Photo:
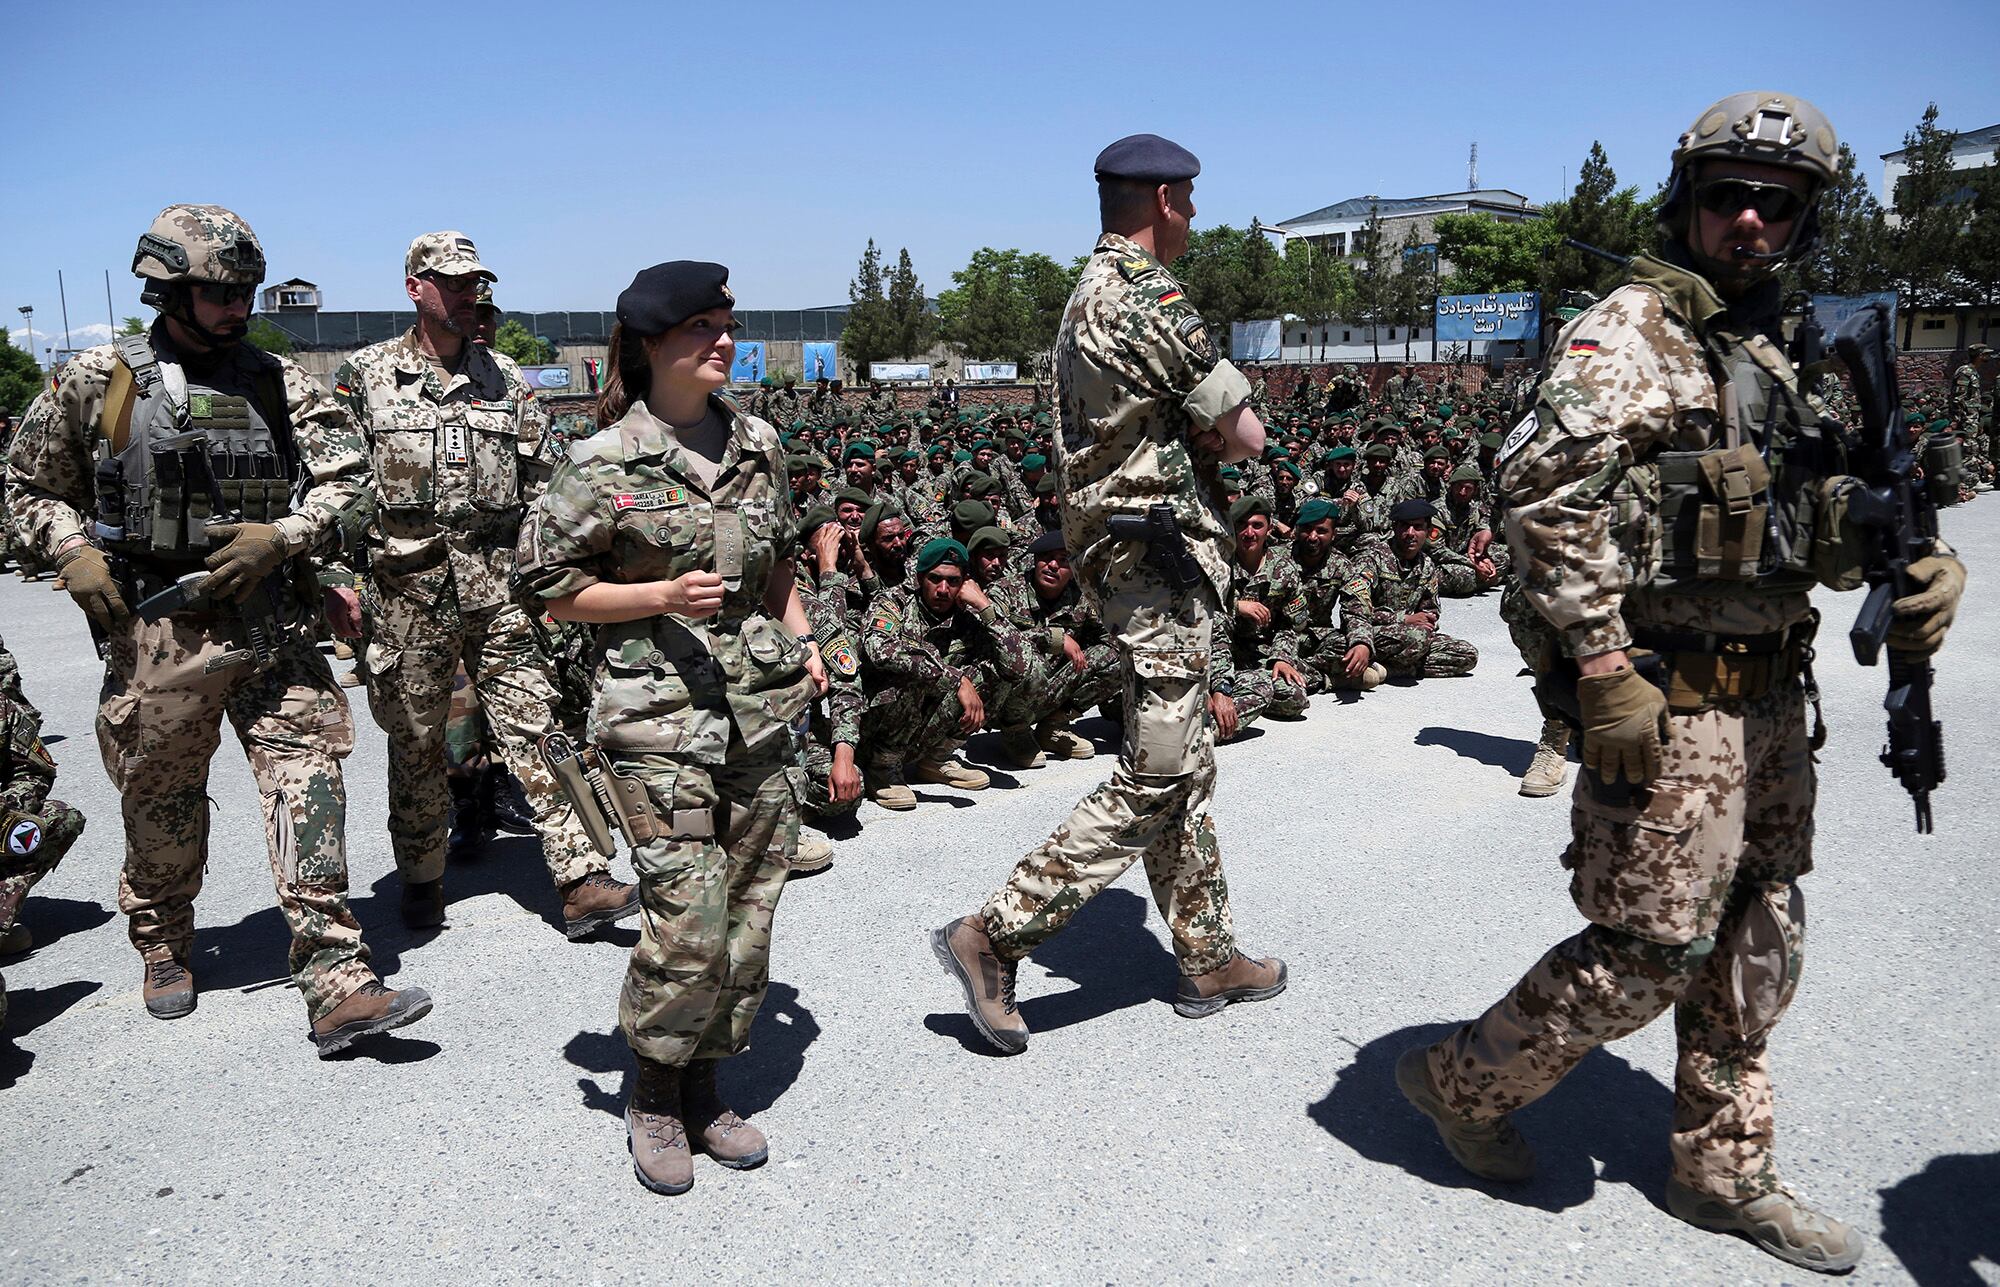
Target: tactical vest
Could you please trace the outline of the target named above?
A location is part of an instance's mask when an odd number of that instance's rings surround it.
[[[1844,447],[1837,426],[1822,424],[1775,345],[1723,330],[1726,320],[1705,283],[1680,269],[1643,257],[1635,262],[1633,284],[1659,292],[1672,315],[1686,323],[1699,341],[1718,392],[1719,419],[1706,449],[1654,451],[1626,472],[1613,506],[1650,514],[1649,567],[1638,568],[1638,583],[1676,593],[1730,593],[1753,586],[1762,594],[1809,590],[1817,581],[1812,565],[1824,479],[1846,472]]]
[[[205,526],[220,521],[273,522],[289,514],[299,465],[292,444],[281,370],[274,361],[242,345],[208,383],[191,380],[180,365],[160,361],[146,335],[120,338],[115,345],[130,381],[129,429],[120,440],[115,431],[128,422],[121,397],[107,397],[107,439],[100,444],[96,470],[97,534],[111,551],[146,566],[177,572],[200,566],[211,549]]]

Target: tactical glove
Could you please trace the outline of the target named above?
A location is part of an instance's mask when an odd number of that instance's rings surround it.
[[[79,544],[57,557],[56,566],[68,591],[93,622],[103,629],[110,630],[120,621],[130,615],[130,609],[123,599],[103,551],[89,544]]]
[[[1628,783],[1638,787],[1658,776],[1661,767],[1663,718],[1666,712],[1666,698],[1659,688],[1628,665],[1607,674],[1582,676],[1577,687],[1583,727],[1583,763],[1608,785],[1622,774]]]
[[[225,543],[205,560],[211,574],[203,584],[203,592],[217,601],[242,603],[247,600],[261,582],[284,563],[288,555],[287,543],[275,525],[262,523],[212,524],[206,531],[212,543]]]
[[[1892,603],[1894,615],[1887,637],[1889,646],[1900,651],[1926,656],[1938,650],[1954,618],[1966,581],[1966,569],[1955,557],[1931,555],[1909,565],[1908,574],[1925,589]]]

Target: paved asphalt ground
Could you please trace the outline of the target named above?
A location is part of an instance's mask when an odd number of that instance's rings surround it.
[[[646,1195],[631,1178],[619,1115],[632,1068],[614,1016],[630,932],[570,946],[533,845],[520,839],[449,875],[451,927],[423,937],[402,929],[386,835],[384,742],[360,704],[361,744],[347,765],[354,902],[382,973],[437,997],[429,1019],[337,1062],[316,1060],[288,985],[254,797],[242,754],[228,741],[213,770],[212,868],[199,908],[199,1010],[173,1024],[148,1019],[115,898],[120,823],[91,735],[98,668],[68,597],[7,578],[0,585],[0,620],[62,764],[61,794],[89,814],[89,832],[26,907],[41,946],[3,968],[13,994],[12,1047],[0,1042],[0,1281],[151,1281],[1005,1281],[1772,1282],[1810,1279],[1734,1240],[1691,1230],[1663,1211],[1673,1043],[1666,1021],[1593,1056],[1521,1121],[1542,1159],[1537,1181],[1508,1191],[1466,1177],[1392,1086],[1395,1055],[1485,1008],[1549,945],[1579,926],[1559,863],[1567,805],[1514,794],[1538,725],[1491,598],[1448,605],[1444,625],[1480,646],[1476,676],[1332,701],[1222,753],[1217,815],[1244,944],[1289,958],[1292,988],[1278,1000],[1191,1022],[1171,1012],[1172,958],[1136,871],[1096,900],[1021,975],[1032,1048],[1012,1060],[986,1054],[923,940],[928,929],[971,909],[1110,766],[1109,757],[1007,776],[978,797],[930,789],[914,814],[867,809],[830,872],[794,883],[779,913],[772,986],[750,1053],[725,1071],[725,1085],[774,1140],[770,1165],[741,1175],[699,1159],[695,1191],[676,1200]],[[1873,1245],[1856,1280],[2000,1284],[2000,1041],[1995,694],[2000,691],[2000,497],[1945,514],[1974,574],[1938,683],[1951,769],[1932,838],[1914,836],[1908,800],[1877,763],[1883,672],[1857,668],[1841,639],[1860,597],[1830,602],[1821,673],[1828,715],[1806,981],[1776,1041],[1781,1160],[1795,1186],[1866,1230]]]

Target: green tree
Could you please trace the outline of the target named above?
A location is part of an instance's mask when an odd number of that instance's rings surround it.
[[[1387,245],[1378,205],[1371,205],[1368,220],[1353,234],[1351,260],[1356,308],[1362,321],[1369,327],[1373,361],[1378,364],[1381,360],[1379,327],[1394,311],[1395,267],[1392,261],[1393,252]]]
[[[887,295],[880,250],[870,237],[849,287],[850,307],[840,337],[841,350],[858,375],[865,376],[871,363],[899,356],[897,352],[897,325]]]
[[[1284,311],[1296,316],[1307,324],[1308,338],[1316,328],[1322,337],[1321,356],[1323,361],[1325,333],[1331,324],[1350,315],[1354,307],[1355,287],[1353,274],[1338,255],[1323,247],[1317,248],[1303,237],[1286,241],[1284,258],[1285,274]]]
[[[1035,357],[1053,345],[1063,310],[1080,269],[1066,269],[1047,255],[984,247],[974,253],[964,268],[952,275],[954,287],[939,294],[938,305],[942,336],[966,357],[981,360],[1009,360],[1032,368]]]
[[[1958,134],[1938,126],[1938,106],[1928,104],[1919,125],[1904,137],[1909,169],[1892,195],[1897,221],[1889,236],[1889,266],[1901,296],[1905,348],[1909,345],[1916,307],[1946,303],[1953,294],[1952,268],[1958,259],[1969,210],[1958,198],[1966,177],[1952,168],[1952,149]]]
[[[929,350],[935,336],[935,326],[922,285],[916,274],[907,247],[899,251],[897,266],[889,276],[886,293],[886,315],[891,325],[890,335],[894,357],[915,358]]]
[[[1231,322],[1278,317],[1284,311],[1288,279],[1283,260],[1268,239],[1254,224],[1245,231],[1224,224],[1192,234],[1187,252],[1170,269],[1183,284],[1187,296],[1211,328],[1225,332]]]
[[[1792,287],[1814,294],[1854,294],[1883,290],[1890,284],[1886,264],[1887,232],[1883,210],[1872,193],[1851,148],[1844,144],[1839,147],[1836,180],[1819,197],[1820,240],[1812,252],[1797,263],[1790,274]]]
[[[1561,238],[1553,221],[1545,216],[1523,221],[1502,221],[1485,214],[1447,214],[1436,217],[1433,233],[1440,258],[1451,265],[1451,272],[1444,277],[1441,288],[1445,294],[1478,294],[1541,290],[1550,255]]]
[[[287,333],[264,317],[259,316],[251,318],[244,341],[267,353],[281,356],[293,353],[294,345],[292,339]]]
[[[1621,187],[1601,143],[1594,141],[1580,170],[1577,185],[1568,198],[1544,208],[1554,231],[1554,246],[1540,287],[1549,298],[1558,298],[1567,290],[1587,291],[1601,298],[1623,280],[1626,270],[1615,264],[1559,245],[1561,238],[1569,237],[1619,255],[1632,255],[1652,246],[1654,219],[1661,193],[1641,200],[1636,187]]]
[[[17,419],[45,386],[43,374],[31,353],[14,346],[9,336],[0,332],[0,410],[5,410]]]
[[[121,336],[135,336],[145,334],[147,329],[143,320],[136,316],[129,316],[123,319],[117,334]]]
[[[494,350],[522,365],[536,365],[553,361],[555,357],[554,345],[534,334],[517,319],[509,319],[498,328],[491,346]]]
[[[1437,256],[1435,246],[1419,239],[1417,224],[1412,223],[1408,228],[1394,258],[1394,270],[1389,294],[1391,323],[1404,328],[1405,362],[1411,361],[1415,330],[1433,321]]]

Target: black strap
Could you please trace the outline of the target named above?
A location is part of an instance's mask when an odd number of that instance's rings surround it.
[[[1781,652],[1795,636],[1791,629],[1760,635],[1731,635],[1708,632],[1672,630],[1647,626],[1632,626],[1631,632],[1634,645],[1662,653],[1696,653],[1716,655],[1771,655]]]

